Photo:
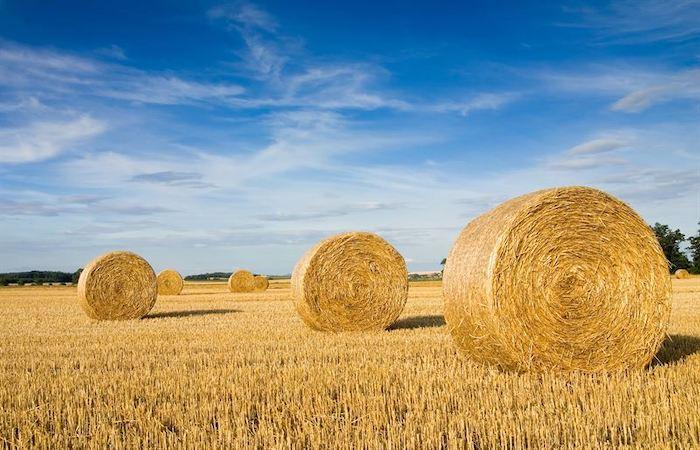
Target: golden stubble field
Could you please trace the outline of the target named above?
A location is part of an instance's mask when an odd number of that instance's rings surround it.
[[[641,372],[606,375],[504,373],[478,366],[457,354],[443,322],[439,283],[412,283],[409,301],[400,321],[389,331],[377,333],[324,334],[308,330],[293,311],[288,282],[276,282],[263,294],[229,294],[224,284],[187,283],[181,296],[162,296],[147,319],[123,322],[95,322],[87,319],[79,308],[74,287],[0,288],[0,441],[3,447],[205,447],[422,448],[605,447],[700,447],[700,278],[674,281],[674,303],[668,340],[652,367]]]

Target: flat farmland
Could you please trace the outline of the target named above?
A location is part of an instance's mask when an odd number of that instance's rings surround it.
[[[443,319],[440,282],[412,283],[403,316],[390,330],[374,333],[325,334],[308,330],[297,316],[290,300],[289,281],[274,281],[265,293],[229,294],[224,283],[187,283],[180,296],[160,296],[153,311],[144,319],[120,322],[89,321],[78,306],[75,287],[0,287],[0,441],[4,447],[205,447],[423,448],[552,446],[557,447],[700,447],[700,278],[674,280],[673,310],[668,339],[650,367],[644,371],[603,375],[506,373],[480,366],[457,354]]]

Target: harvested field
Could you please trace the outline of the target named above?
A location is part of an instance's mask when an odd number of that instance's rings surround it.
[[[0,440],[4,446],[85,446],[87,442],[96,447],[174,446],[247,446],[380,447],[388,441],[399,447],[482,446],[568,446],[700,447],[700,283],[700,277],[685,280],[673,280],[673,306],[668,339],[651,368],[641,371],[610,375],[504,373],[478,365],[459,355],[443,322],[440,282],[412,283],[404,312],[392,329],[383,332],[328,334],[309,330],[294,311],[288,281],[272,281],[267,292],[237,294],[228,292],[226,283],[186,283],[181,295],[158,302],[144,320],[97,323],[86,318],[77,302],[75,287],[0,287]]]

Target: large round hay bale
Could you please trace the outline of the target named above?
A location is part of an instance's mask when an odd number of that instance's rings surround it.
[[[269,286],[269,281],[267,277],[260,275],[258,275],[254,277],[254,290],[258,292],[263,292],[267,290]]]
[[[157,274],[157,284],[158,294],[163,295],[179,295],[183,288],[184,282],[180,274],[173,269],[166,269]]]
[[[352,232],[337,235],[322,241],[309,250],[295,266],[291,281],[292,295],[297,312],[306,324],[316,330],[338,332],[342,331],[383,330],[393,323],[401,313],[407,300],[408,282],[406,265],[402,256],[387,242],[375,234],[363,232]]]
[[[674,274],[677,279],[686,279],[690,278],[690,276],[689,272],[685,269],[677,269]]]
[[[626,204],[601,191],[584,187],[566,187],[539,191],[509,200],[472,221],[462,231],[447,257],[443,282],[446,322],[456,344],[464,353],[478,362],[513,370],[575,370],[595,372],[644,367],[650,362],[664,338],[670,314],[671,288],[667,262],[654,234],[641,218]]]
[[[255,284],[254,275],[250,272],[246,270],[238,270],[233,272],[228,281],[228,287],[230,292],[235,293],[240,293],[251,292],[255,289]]]
[[[153,270],[146,260],[131,252],[123,251],[117,251],[104,254],[94,259],[85,267],[80,276],[77,291],[80,304],[85,313],[91,318],[101,320],[120,320],[140,318],[146,315],[154,306],[157,296],[157,287],[156,276]]]

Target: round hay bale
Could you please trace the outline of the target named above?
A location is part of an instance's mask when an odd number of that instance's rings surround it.
[[[157,274],[157,284],[158,294],[163,295],[179,295],[183,288],[184,282],[180,274],[173,269],[166,269]]]
[[[446,323],[459,349],[476,361],[509,370],[600,372],[644,367],[650,362],[664,338],[670,315],[671,287],[667,262],[655,236],[642,219],[626,204],[601,191],[584,187],[565,187],[539,191],[509,200],[470,222],[462,231],[448,255],[443,278]]]
[[[104,254],[94,259],[85,267],[80,276],[77,291],[80,305],[86,314],[92,319],[105,320],[123,320],[140,318],[146,315],[154,306],[157,296],[157,287],[156,276],[153,270],[146,260],[131,252],[123,251],[117,251]]]
[[[262,292],[267,290],[269,286],[269,281],[267,277],[260,275],[254,277],[254,290],[257,291]]]
[[[246,270],[237,270],[229,277],[228,284],[229,291],[233,293],[239,293],[252,292],[255,287],[255,282],[254,275],[250,272]]]
[[[690,276],[689,272],[685,269],[677,269],[674,274],[677,279],[686,279],[690,278]]]
[[[349,232],[323,240],[308,251],[295,266],[291,280],[292,295],[297,312],[307,325],[315,330],[338,332],[342,331],[383,330],[392,324],[401,313],[407,300],[408,282],[406,265],[402,256],[387,242],[375,234],[364,232]]]

